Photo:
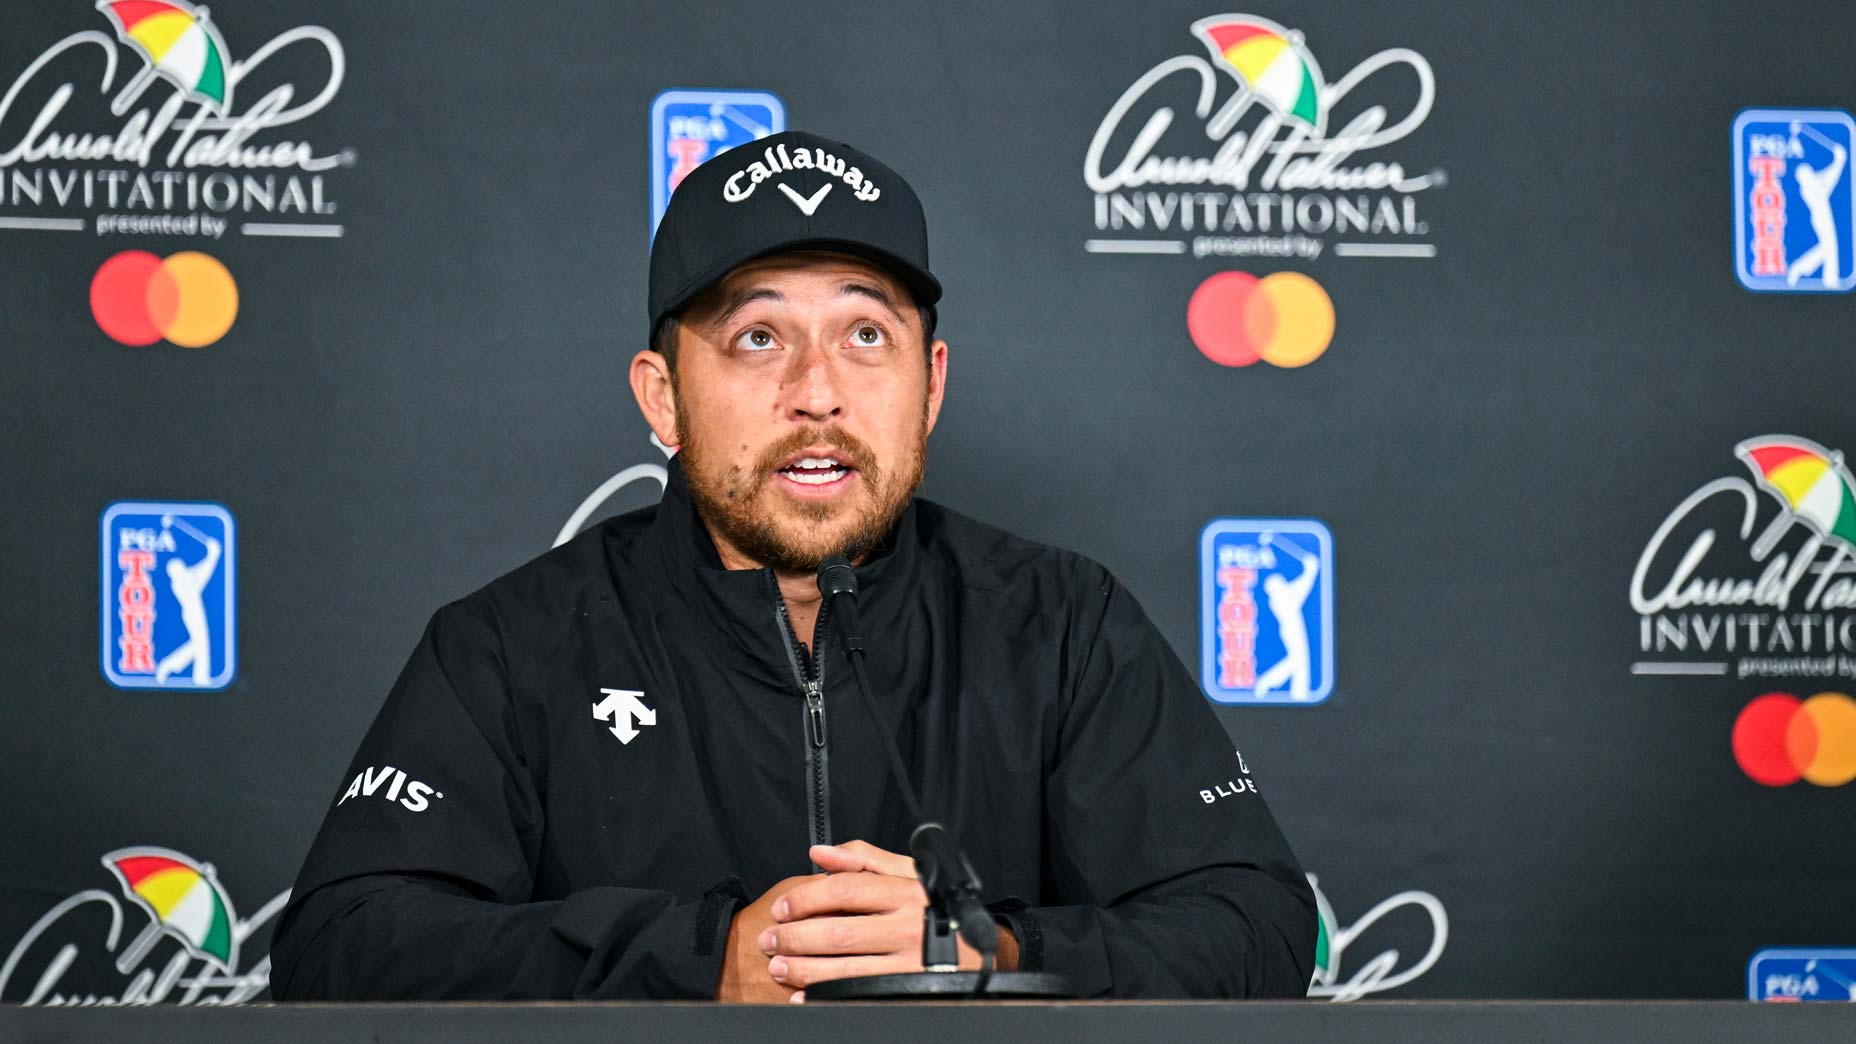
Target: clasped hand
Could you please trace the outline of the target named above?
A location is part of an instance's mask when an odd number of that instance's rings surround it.
[[[729,936],[717,1000],[746,1002],[803,1001],[806,986],[831,979],[922,970],[923,913],[927,900],[911,858],[857,840],[837,846],[812,846],[808,855],[824,874],[787,878],[737,914]],[[1016,939],[1001,929],[998,967],[1004,970],[1016,963]],[[959,944],[959,968],[979,969],[981,956],[962,939]]]

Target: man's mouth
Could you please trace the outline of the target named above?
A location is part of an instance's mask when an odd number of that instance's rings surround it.
[[[781,476],[797,484],[816,487],[825,486],[841,481],[856,469],[838,457],[827,455],[808,455],[794,458],[777,471]]]

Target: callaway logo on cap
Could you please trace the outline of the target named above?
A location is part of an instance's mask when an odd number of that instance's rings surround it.
[[[804,247],[835,250],[864,257],[887,269],[909,287],[920,305],[937,303],[942,288],[929,269],[925,220],[919,199],[905,180],[881,162],[847,145],[802,132],[788,131],[737,147],[710,160],[685,177],[672,196],[653,243],[650,264],[649,308],[651,329],[740,264],[774,252]]]

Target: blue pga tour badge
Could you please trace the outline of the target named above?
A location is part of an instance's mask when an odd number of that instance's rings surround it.
[[[119,502],[108,506],[101,519],[101,665],[104,676],[121,688],[211,691],[226,688],[236,674],[236,544],[234,519],[228,510],[218,504],[186,502]]]
[[[1828,109],[1750,109],[1740,113],[1733,126],[1736,276],[1750,290],[1772,292],[1846,292],[1856,286],[1856,177],[1850,169],[1850,153],[1856,146],[1856,122],[1848,112]]]
[[[771,93],[754,91],[673,89],[662,92],[652,101],[651,116],[652,180],[652,231],[653,237],[674,189],[686,175],[702,163],[730,149],[787,129],[783,103]]]
[[[1748,995],[1750,1000],[1788,1002],[1856,1002],[1856,948],[1769,948],[1759,951],[1748,963]]]
[[[1311,519],[1218,519],[1205,526],[1200,539],[1202,684],[1208,698],[1222,704],[1315,704],[1332,693],[1334,676],[1334,564],[1332,535],[1324,523]]]

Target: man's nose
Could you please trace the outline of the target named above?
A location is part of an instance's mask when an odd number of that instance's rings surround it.
[[[787,409],[792,419],[805,419],[819,422],[838,418],[844,411],[843,397],[832,343],[812,336],[793,357],[791,373],[787,383]]]

